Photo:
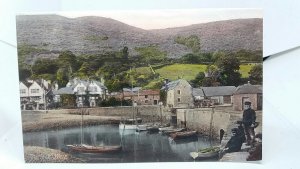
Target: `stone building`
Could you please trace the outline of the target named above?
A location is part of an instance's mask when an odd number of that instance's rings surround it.
[[[235,93],[236,87],[234,86],[219,86],[215,87],[207,87],[193,88],[193,95],[195,103],[197,103],[198,107],[203,107],[201,106],[203,102],[208,101],[213,105],[217,105],[232,104],[232,98],[234,91]]]
[[[237,88],[233,94],[233,109],[238,111],[242,111],[244,108],[244,104],[247,100],[248,101],[252,103],[251,107],[255,110],[262,110],[262,86],[260,85],[251,85],[248,81],[248,84],[245,84],[237,87]]]
[[[123,99],[125,100],[129,100],[129,99],[136,102],[139,105],[158,105],[159,101],[160,101],[160,90],[140,90],[142,89],[135,90],[130,91],[132,90],[130,89],[124,88],[123,91]],[[134,87],[133,89],[135,89]]]
[[[166,103],[168,107],[173,108],[187,108],[192,107],[194,106],[193,102],[192,89],[191,85],[185,80],[183,79],[177,79],[179,80],[168,82],[170,83],[165,84],[165,86],[161,89],[167,91]]]

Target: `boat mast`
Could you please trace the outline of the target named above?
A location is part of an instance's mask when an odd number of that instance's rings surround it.
[[[82,129],[83,123],[83,111],[81,108],[81,146],[83,143],[83,127]]]

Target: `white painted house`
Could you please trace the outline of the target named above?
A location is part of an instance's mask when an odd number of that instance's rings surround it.
[[[39,80],[29,80],[25,82],[21,82],[19,83],[20,93],[21,109],[35,109],[39,110],[42,107],[44,110],[47,103],[47,96],[46,96],[50,90],[50,85],[48,81],[41,79]]]
[[[26,103],[29,102],[30,98],[29,100],[29,94],[28,87],[22,82],[19,83],[20,96],[21,108],[23,111],[26,107]]]
[[[68,94],[72,94],[76,95],[76,103],[77,107],[83,107],[85,99],[88,99],[89,105],[90,107],[94,107],[97,105],[97,101],[100,100],[106,99],[107,88],[101,83],[101,82],[93,80],[81,80],[77,78],[74,78],[67,83],[66,87],[62,88],[55,92],[53,93],[57,96],[57,95]]]

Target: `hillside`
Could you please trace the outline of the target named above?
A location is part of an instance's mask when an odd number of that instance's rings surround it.
[[[177,58],[183,55],[191,52],[191,49],[182,44],[176,43],[174,39],[179,36],[185,37],[191,35],[195,35],[199,37],[201,42],[201,51],[208,52],[213,52],[219,50],[224,50],[235,51],[240,49],[255,50],[262,50],[262,19],[246,19],[222,21],[207,23],[175,28],[156,30],[145,30],[128,25],[113,19],[101,17],[95,17],[89,16],[72,19],[56,15],[25,15],[23,16],[17,16],[17,32],[18,48],[25,52],[23,54],[27,63],[31,63],[38,58],[48,58],[57,57],[60,51],[65,50],[69,50],[77,55],[84,54],[92,54],[101,53],[109,51],[119,51],[126,45],[129,49],[130,56],[137,56],[138,52],[134,49],[140,47],[155,46],[163,52],[166,52],[168,57]]]
[[[204,72],[206,69],[207,65],[199,64],[171,64],[173,65],[169,65],[157,68],[157,69],[154,67],[155,72],[160,74],[160,78],[164,79],[175,80],[179,78],[182,78],[189,81],[195,79],[196,75],[200,72]],[[241,65],[240,66],[240,71],[242,78],[247,78],[249,77],[249,73],[251,69],[255,64],[243,64]],[[140,68],[136,68],[136,71],[145,75],[149,74],[153,73],[152,72],[149,67],[138,67]],[[158,80],[153,80],[145,87],[151,87]]]

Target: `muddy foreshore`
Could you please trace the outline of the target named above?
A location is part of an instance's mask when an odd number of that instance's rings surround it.
[[[22,124],[23,132],[32,132],[50,130],[55,130],[67,128],[77,127],[81,126],[81,122],[83,122],[83,126],[97,125],[104,124],[119,124],[120,120],[120,117],[112,116],[109,117],[99,116],[84,115],[82,119],[82,115],[78,115],[63,113],[28,113],[23,115],[22,116]]]

